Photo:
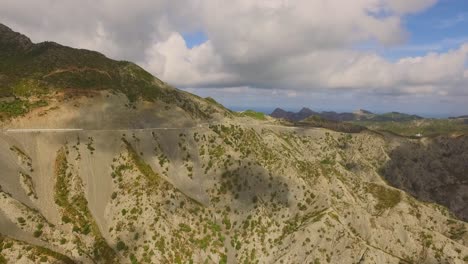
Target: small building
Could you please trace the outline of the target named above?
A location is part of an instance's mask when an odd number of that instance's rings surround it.
[[[415,136],[419,138],[423,137],[424,136],[420,133],[416,134]]]

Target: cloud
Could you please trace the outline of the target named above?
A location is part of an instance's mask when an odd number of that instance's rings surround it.
[[[350,89],[369,92],[402,94],[425,93],[445,94],[455,92],[466,87],[467,81],[465,64],[468,58],[468,45],[463,45],[457,49],[442,53],[431,52],[424,56],[416,57],[405,57],[395,62],[391,62],[373,52],[365,52],[346,49],[329,49],[312,51],[295,56],[282,57],[275,60],[271,59],[268,64],[253,65],[249,63],[233,65],[225,65],[223,57],[218,54],[210,41],[193,49],[187,49],[182,38],[179,36],[179,45],[175,45],[170,39],[157,48],[160,59],[150,56],[146,57],[151,61],[158,61],[157,65],[163,65],[167,68],[158,71],[157,67],[148,67],[161,75],[165,79],[181,87],[218,87],[249,86],[273,89],[315,90],[322,89]],[[163,47],[170,47],[172,51],[166,51]]]
[[[393,63],[373,51],[354,49],[355,45],[370,42],[386,47],[393,47],[404,42],[408,34],[402,23],[405,15],[420,12],[435,4],[437,0],[357,0],[353,1],[331,0],[236,0],[186,0],[182,1],[158,0],[126,1],[122,0],[44,1],[24,0],[1,0],[0,21],[32,37],[34,41],[52,40],[71,46],[98,50],[114,58],[136,61],[158,77],[178,87],[185,88],[215,87],[219,88],[248,87],[281,91],[282,96],[294,98],[304,91],[355,91],[361,93],[386,94],[391,95],[416,94],[450,95],[462,92],[468,82],[466,67],[468,45],[442,53],[431,52],[424,56],[403,58]],[[190,49],[182,36],[193,32],[202,32],[207,37],[207,41]]]
[[[401,14],[414,13],[420,12],[434,5],[437,1],[438,0],[410,0],[412,1],[404,0],[391,0],[389,1],[388,2],[388,6],[394,11]]]
[[[0,21],[16,30],[26,34],[36,41],[51,40],[75,47],[99,50],[112,57],[135,60],[143,60],[144,52],[155,41],[166,38],[175,30],[192,30],[196,25],[197,18],[191,7],[195,1],[144,0],[135,1],[121,0],[84,0],[80,1],[68,0],[45,0],[41,1],[27,0],[0,0]]]

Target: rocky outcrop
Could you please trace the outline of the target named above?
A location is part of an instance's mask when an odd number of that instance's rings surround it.
[[[33,44],[29,38],[19,33],[15,32],[8,27],[0,23],[0,50],[3,50],[0,53],[0,59],[6,54],[16,52],[24,52],[32,48]]]

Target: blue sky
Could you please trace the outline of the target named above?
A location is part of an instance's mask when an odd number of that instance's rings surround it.
[[[428,52],[444,52],[450,49],[456,49],[463,43],[468,41],[468,1],[462,0],[444,0],[437,3],[432,7],[421,13],[407,16],[404,20],[404,25],[409,34],[406,43],[400,46],[386,48],[381,51],[384,56],[392,59],[396,59],[407,56],[422,56]]]
[[[182,34],[188,48],[192,48],[194,47],[202,44],[208,40],[207,36],[205,35],[203,31],[193,31],[195,32],[191,32]]]

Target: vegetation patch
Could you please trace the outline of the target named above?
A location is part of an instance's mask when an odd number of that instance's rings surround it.
[[[247,110],[242,112],[238,115],[243,116],[250,117],[259,120],[266,120],[266,117],[264,113],[259,112],[252,110]]]
[[[35,190],[33,181],[30,175],[20,172],[20,181],[22,185],[25,189],[27,193],[27,195],[34,198],[34,199],[38,199],[37,194]]]
[[[153,186],[157,186],[160,182],[160,176],[156,173],[153,170],[150,165],[147,164],[140,156],[126,139],[122,138],[122,140],[124,143],[126,147],[130,157],[133,161],[138,170],[145,176],[148,181],[149,184]]]
[[[116,256],[114,251],[107,243],[103,237],[87,206],[88,203],[81,188],[81,182],[76,183],[78,186],[77,190],[73,189],[74,180],[71,172],[68,172],[69,167],[65,148],[62,148],[58,151],[55,163],[55,172],[56,182],[54,187],[55,191],[55,195],[54,197],[56,204],[62,208],[62,213],[64,222],[69,222],[72,218],[74,226],[73,230],[82,234],[85,235],[91,234],[94,238],[94,258],[97,260],[101,260],[105,263],[115,263]]]
[[[15,117],[24,115],[32,110],[32,109],[40,107],[47,106],[48,104],[46,101],[42,100],[34,102],[30,102],[27,100],[15,99],[12,101],[6,101],[0,102],[0,119]]]
[[[367,191],[372,194],[373,197],[377,200],[377,204],[375,205],[375,209],[380,212],[394,207],[400,203],[401,199],[401,194],[399,191],[387,188],[378,184],[370,183],[366,188]]]

